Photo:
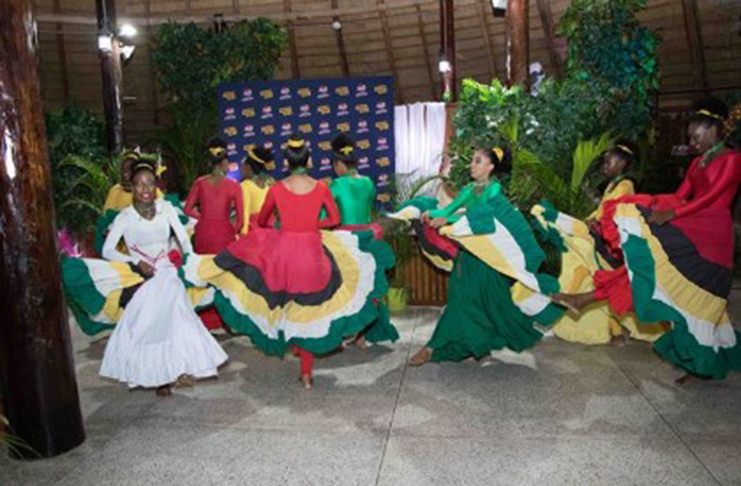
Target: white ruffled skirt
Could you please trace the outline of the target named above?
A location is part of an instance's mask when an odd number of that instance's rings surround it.
[[[175,382],[181,375],[186,374],[198,378],[204,378],[217,375],[217,368],[227,360],[227,356],[221,347],[200,321],[187,296],[183,283],[178,276],[176,268],[167,261],[157,266],[155,275],[142,284],[126,307],[110,338],[104,354],[100,375],[126,383],[131,387],[158,387]]]

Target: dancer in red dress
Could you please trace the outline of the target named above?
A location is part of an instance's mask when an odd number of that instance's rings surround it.
[[[186,262],[184,273],[191,284],[200,287],[212,286],[216,289],[215,302],[226,322],[234,329],[250,337],[254,345],[268,354],[283,356],[288,349],[293,349],[301,359],[301,382],[306,389],[312,388],[312,365],[314,354],[326,354],[341,346],[344,338],[359,333],[378,317],[378,306],[374,303],[387,292],[386,272],[393,263],[393,254],[367,231],[320,231],[338,225],[340,221],[339,211],[327,185],[307,175],[310,155],[309,148],[299,136],[291,136],[284,155],[292,174],[271,187],[255,225],[248,233],[215,256],[195,256]],[[280,223],[279,229],[270,228],[269,221],[276,214]],[[324,209],[328,217],[320,220],[320,213]]]
[[[243,224],[244,216],[242,195],[239,183],[225,177],[228,170],[228,162],[224,142],[218,139],[212,139],[209,145],[209,159],[211,163],[212,170],[211,174],[199,178],[194,184],[186,201],[184,212],[189,216],[198,220],[195,229],[195,252],[203,254],[214,254],[224,249],[235,240]],[[232,223],[231,216],[232,209],[236,210],[236,222]]]
[[[194,184],[186,201],[184,211],[189,216],[198,220],[195,229],[195,252],[202,254],[214,254],[224,249],[235,240],[241,229],[244,221],[243,198],[239,183],[225,177],[228,170],[225,143],[217,137],[209,142],[208,155],[212,169],[211,174],[199,178]],[[229,332],[215,308],[211,307],[198,313],[207,329],[212,330],[224,327]],[[236,222],[232,222],[231,218],[232,208],[236,213]]]
[[[656,341],[655,350],[663,357],[689,373],[678,380],[681,385],[691,375],[709,378],[722,378],[731,370],[741,371],[741,348],[738,341],[741,337],[731,324],[727,311],[732,280],[734,234],[730,208],[741,179],[741,152],[727,147],[723,140],[723,121],[729,112],[719,100],[709,99],[696,106],[696,113],[689,126],[690,142],[700,155],[693,161],[682,184],[675,194],[661,195],[636,194],[606,203],[600,225],[602,235],[613,252],[624,258],[624,264],[613,270],[597,271],[594,277],[595,291],[582,294],[560,295],[555,298],[578,312],[595,300],[606,300],[619,315],[633,309],[642,322],[671,321],[672,329]]]

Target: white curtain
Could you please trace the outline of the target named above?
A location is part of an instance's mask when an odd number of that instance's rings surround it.
[[[439,174],[442,166],[446,124],[446,111],[444,103],[417,103],[410,105],[395,106],[395,138],[396,170],[397,178],[410,184],[419,179]],[[433,195],[437,189],[437,184],[432,184],[424,192]]]

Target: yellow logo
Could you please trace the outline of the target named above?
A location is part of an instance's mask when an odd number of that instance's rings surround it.
[[[385,194],[378,194],[377,196],[377,200],[381,202],[389,202],[390,200],[390,196],[391,195],[383,193]]]
[[[317,110],[318,112],[323,115],[329,114],[331,111],[331,109],[329,105],[322,105],[317,108]]]
[[[237,130],[236,127],[228,127],[224,129],[224,133],[228,136],[233,136],[237,134]]]
[[[387,157],[382,157],[382,158],[376,160],[377,165],[381,167],[385,167],[390,165],[390,159]]]
[[[301,131],[303,133],[310,133],[313,131],[312,126],[311,124],[305,124],[299,126],[299,131]]]
[[[369,140],[365,139],[364,140],[360,140],[357,144],[359,148],[363,149],[367,149],[370,147],[370,143]]]
[[[388,89],[386,85],[379,85],[375,87],[374,90],[377,94],[384,94],[388,92]]]
[[[389,125],[388,122],[384,121],[379,121],[375,123],[376,128],[381,131],[385,131],[389,129]]]
[[[343,86],[335,88],[336,93],[341,96],[345,96],[349,95],[350,91],[348,87],[344,86]]]
[[[331,142],[327,141],[321,141],[323,142],[319,142],[319,148],[322,150],[326,151],[331,150]]]
[[[280,113],[285,116],[289,116],[293,114],[293,112],[292,107],[288,106],[289,107],[281,107],[279,110]]]
[[[255,116],[255,112],[253,108],[246,108],[242,110],[242,115],[245,117],[250,118]]]
[[[223,98],[226,100],[231,101],[236,99],[236,93],[233,91],[228,91],[223,93]]]
[[[311,90],[308,88],[302,88],[298,90],[298,93],[300,97],[305,98],[311,96]]]
[[[350,124],[345,122],[341,123],[340,122],[337,126],[337,129],[343,132],[348,132],[350,129]]]
[[[274,97],[273,91],[268,89],[269,90],[264,90],[260,92],[260,95],[265,99],[270,99]]]
[[[369,111],[369,106],[366,104],[358,104],[360,105],[356,105],[356,110],[360,113],[368,113]]]
[[[265,135],[270,135],[274,133],[275,131],[274,126],[270,125],[265,125],[267,126],[263,126],[261,130]]]

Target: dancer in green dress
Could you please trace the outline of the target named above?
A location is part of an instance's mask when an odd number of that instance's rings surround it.
[[[375,204],[376,190],[373,180],[358,173],[358,159],[355,143],[352,138],[342,132],[332,142],[332,146],[334,158],[334,170],[338,177],[332,181],[329,187],[340,212],[341,220],[340,230],[361,231],[372,231],[379,244],[383,244],[388,254],[394,253],[382,239],[382,231],[379,225],[372,223],[372,210]],[[354,341],[356,346],[362,349],[367,349],[366,340],[375,343],[385,341],[396,341],[399,336],[397,331],[391,322],[388,308],[385,302],[379,300],[378,305],[379,317],[358,334]]]
[[[473,182],[466,186],[452,203],[443,209],[426,211],[421,218],[425,223],[451,238],[462,247],[457,251],[449,283],[448,303],[429,342],[411,358],[410,364],[417,366],[430,361],[461,361],[469,358],[482,359],[495,350],[508,348],[519,352],[534,346],[543,335],[534,324],[550,325],[563,313],[562,309],[552,303],[543,293],[551,293],[559,289],[554,278],[537,272],[544,258],[524,217],[506,198],[496,176],[510,171],[511,157],[509,151],[500,147],[477,149],[469,168]]]

